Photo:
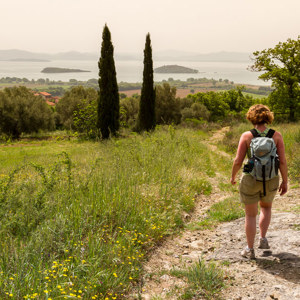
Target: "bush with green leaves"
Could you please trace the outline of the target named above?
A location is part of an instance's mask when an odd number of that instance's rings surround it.
[[[188,95],[187,99],[181,101],[182,112],[185,118],[194,118],[199,119],[199,115],[204,119],[208,119],[208,121],[213,122],[230,120],[235,119],[239,120],[243,118],[245,114],[249,107],[255,103],[255,99],[250,96],[244,96],[242,93],[242,88],[235,90],[231,90],[223,92],[215,92],[211,91],[206,93],[202,92],[192,95]],[[204,110],[203,105],[207,109],[208,113]],[[196,103],[203,106],[195,106]],[[187,108],[193,109],[189,111]],[[188,106],[190,103],[190,107]]]
[[[92,105],[90,106],[93,107],[92,103],[98,100],[98,93],[95,89],[91,88],[85,88],[81,86],[77,86],[66,92],[64,96],[59,102],[56,107],[57,115],[57,119],[58,125],[62,125],[66,129],[75,129],[74,122],[74,116],[78,114],[76,113],[84,106]]]
[[[97,103],[96,99],[89,101],[85,99],[83,99],[80,104],[79,103],[77,107],[73,114],[73,122],[74,130],[75,130],[80,133],[83,133],[86,138],[93,139],[99,136],[99,131],[96,125],[97,125]]]
[[[182,110],[182,118],[183,120],[190,119],[204,120],[208,121],[210,116],[210,113],[206,107],[206,106],[200,103],[193,103],[190,108],[186,107]]]
[[[138,116],[139,108],[140,96],[134,96],[130,97],[127,97],[123,99],[120,100],[120,121],[122,126],[125,127],[132,127],[134,126]]]
[[[21,86],[19,87],[7,88],[0,92],[0,134],[14,138],[20,137],[22,133],[33,133],[42,130],[50,130],[54,129],[54,123],[53,112],[42,98],[34,95],[34,93],[25,87]]]
[[[176,87],[171,87],[168,83],[164,83],[162,86],[156,86],[156,120],[157,124],[179,124],[181,120],[180,99],[176,97]]]

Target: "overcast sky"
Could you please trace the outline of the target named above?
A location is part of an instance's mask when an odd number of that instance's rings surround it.
[[[100,52],[101,37],[104,24],[107,23],[112,35],[112,39],[116,52],[133,52],[138,53],[143,50],[147,31],[151,34],[153,51],[174,50],[202,53],[226,51],[251,52],[271,47],[289,38],[296,39],[300,32],[300,0],[0,0],[0,49],[19,49],[37,52],[46,52],[53,53],[74,50],[82,52]]]

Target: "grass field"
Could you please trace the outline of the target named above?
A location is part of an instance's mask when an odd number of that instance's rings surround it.
[[[124,138],[112,139],[105,142],[82,142],[75,139],[62,139],[58,136],[48,140],[30,140],[0,145],[0,161],[1,165],[0,182],[0,299],[121,299],[138,281],[141,275],[143,263],[148,252],[167,236],[176,232],[184,226],[182,214],[193,210],[197,194],[210,194],[217,185],[221,190],[230,188],[223,179],[229,178],[232,162],[209,150],[206,145],[209,134],[199,130],[185,129],[176,129],[171,126],[158,128],[154,133],[141,135],[130,134]],[[273,127],[282,132],[285,142],[291,176],[296,180],[299,173],[299,148],[300,136],[298,123]],[[242,216],[238,208],[236,215],[232,216],[232,209],[228,212],[221,207],[217,206],[212,210],[206,223],[196,224],[198,229],[205,228],[225,219],[223,214],[219,215],[220,210],[226,212],[226,220]],[[247,125],[240,125],[229,131],[221,146],[231,152],[235,147],[241,132],[249,129]],[[231,207],[235,207],[238,198],[230,199]]]
[[[211,182],[217,166],[223,165],[219,171],[227,174],[231,161],[226,164],[220,158],[207,150],[205,143],[208,134],[201,131],[185,129],[176,130],[171,126],[157,129],[153,134],[135,135],[103,142],[83,142],[54,139],[46,141],[19,142],[0,146],[1,173],[0,178],[0,299],[7,299],[79,299],[119,299],[138,281],[141,271],[141,266],[149,250],[167,236],[183,227],[182,214],[193,210],[196,193],[210,193],[212,189]]]

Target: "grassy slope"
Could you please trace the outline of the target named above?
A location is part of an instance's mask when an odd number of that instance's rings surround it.
[[[218,164],[218,157],[209,153],[205,145],[206,133],[185,129],[175,130],[170,127],[160,129],[150,135],[136,136],[100,143],[87,142],[57,141],[32,142],[25,145],[19,144],[0,147],[0,159],[2,167],[0,177],[0,238],[1,242],[0,257],[0,298],[4,299],[10,295],[15,299],[29,298],[42,299],[55,299],[61,295],[87,299],[109,299],[120,298],[139,277],[142,263],[147,252],[165,236],[170,234],[183,225],[181,216],[184,211],[191,211],[194,206],[194,193],[209,193],[211,189],[210,177],[214,177],[214,169]]]
[[[208,193],[212,190],[211,180],[222,189],[230,188],[223,181],[222,176],[216,179],[216,172],[229,177],[231,162],[208,150],[205,144],[207,135],[200,131],[184,129],[175,130],[171,127],[159,128],[154,134],[144,136],[132,135],[125,139],[115,139],[102,143],[67,141],[62,140],[23,142],[0,147],[0,161],[2,166],[0,176],[0,298],[21,299],[25,297],[33,299],[54,299],[67,294],[69,298],[98,299],[114,299],[121,298],[139,278],[142,264],[148,251],[165,237],[184,225],[181,216],[183,211],[193,211],[195,193]],[[285,141],[288,160],[292,174],[296,174],[300,155],[294,155],[299,149],[300,136],[298,124],[290,125],[273,126],[282,133]],[[235,149],[240,133],[250,128],[246,123],[233,128],[228,134],[224,146],[228,149]],[[215,222],[213,214],[210,221]],[[202,228],[206,224],[197,224]]]

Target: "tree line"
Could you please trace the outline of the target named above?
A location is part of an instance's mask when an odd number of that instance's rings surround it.
[[[0,134],[15,138],[19,137],[23,133],[30,133],[42,130],[65,129],[77,131],[89,138],[101,137],[105,139],[118,134],[120,127],[127,127],[135,131],[151,131],[159,124],[184,124],[190,126],[200,125],[206,122],[229,122],[235,119],[242,120],[246,111],[257,99],[243,94],[243,87],[224,91],[191,94],[184,98],[180,99],[176,97],[176,87],[172,86],[166,82],[161,85],[154,86],[152,52],[150,34],[147,34],[144,52],[144,67],[141,94],[128,97],[119,94],[113,55],[114,49],[111,40],[111,34],[106,24],[102,34],[101,55],[98,64],[99,68],[98,91],[94,88],[77,86],[66,92],[55,108],[49,107],[41,97],[36,97],[33,92],[24,87],[6,88],[0,92]],[[254,52],[254,63],[251,67],[253,71],[261,71],[265,72],[258,77],[264,80],[272,80],[272,90],[269,96],[258,101],[270,106],[278,121],[296,121],[300,119],[300,53],[300,37],[296,40],[289,39],[284,43],[280,43],[273,48]]]

